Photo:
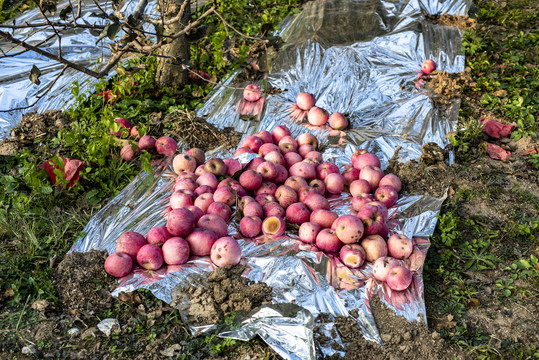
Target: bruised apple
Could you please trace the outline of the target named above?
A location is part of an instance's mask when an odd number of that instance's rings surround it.
[[[227,237],[222,237],[216,240],[212,247],[210,251],[210,257],[213,263],[218,266],[222,267],[230,265],[232,266],[236,265],[240,262],[242,253],[241,248],[237,240],[229,236],[225,236]]]

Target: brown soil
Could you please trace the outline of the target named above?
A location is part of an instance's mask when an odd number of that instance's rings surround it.
[[[440,359],[464,359],[465,357],[461,350],[455,347],[448,346],[446,342],[441,338],[439,333],[431,331],[422,323],[415,322],[411,323],[405,318],[401,316],[397,316],[380,301],[374,296],[369,303],[384,345],[383,347],[373,342],[364,339],[359,333],[359,328],[356,322],[350,317],[337,317],[335,322],[336,328],[344,343],[345,359],[355,360],[360,359],[387,360],[400,359],[420,360]]]
[[[425,18],[431,23],[453,27],[457,27],[460,29],[470,29],[475,28],[476,24],[475,20],[466,16],[460,16],[444,14],[439,14],[433,15],[429,14],[425,14]]]
[[[40,114],[34,111],[23,116],[19,125],[13,128],[10,134],[11,138],[0,141],[0,155],[13,155],[25,149],[33,150],[39,154],[41,146],[38,140],[43,139],[56,136],[57,132],[72,123],[72,119],[67,115],[58,110],[50,110]]]
[[[189,147],[197,147],[205,151],[211,150],[219,146],[223,146],[227,149],[235,148],[241,139],[242,134],[229,127],[222,129],[218,129],[211,124],[207,123],[204,119],[198,118],[195,114],[179,110],[173,113],[167,114],[162,123],[174,123],[174,129],[170,132],[170,136],[180,140]]]
[[[398,154],[400,147],[397,148],[393,157],[389,162],[386,172],[399,176],[403,185],[403,192],[410,195],[427,195],[435,197],[442,197],[452,182],[455,178],[455,172],[445,161],[448,155],[447,151],[440,148],[436,143],[427,143],[421,147],[422,153],[419,159],[403,163],[398,163]]]
[[[58,296],[59,304],[66,308],[79,311],[92,313],[102,311],[110,307],[112,300],[110,293],[115,286],[115,281],[104,271],[104,263],[108,255],[106,251],[91,250],[86,253],[80,253],[76,252],[68,254],[65,257],[56,269],[53,280]]]
[[[461,92],[464,86],[468,86],[471,84],[472,80],[470,73],[471,69],[466,68],[464,72],[456,73],[448,73],[444,71],[435,71],[430,74],[425,76],[425,83],[423,87],[427,90],[432,93],[432,99],[437,103],[446,105],[452,103],[454,99],[462,96]]]
[[[254,283],[241,275],[245,269],[244,265],[235,267],[218,268],[209,274],[207,278],[198,275],[194,284],[182,285],[173,291],[173,306],[188,313],[186,321],[197,326],[217,323],[221,319],[231,312],[247,312],[259,306],[271,302],[272,288],[261,282]]]

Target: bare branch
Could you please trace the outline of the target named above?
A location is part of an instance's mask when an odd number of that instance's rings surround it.
[[[214,5],[204,13],[196,20],[194,22],[190,23],[180,31],[177,33],[171,36],[172,39],[176,39],[192,30],[192,29],[200,24],[204,18],[208,16],[213,13],[216,13],[216,6]]]
[[[91,25],[87,24],[71,23],[58,21],[54,22],[51,22],[51,25],[65,28],[66,29],[71,28],[75,28],[94,29],[101,30],[106,27],[103,25],[99,25],[95,24]],[[13,29],[45,27],[49,25],[49,23],[36,23],[30,24],[25,21],[24,25],[16,25],[0,24],[0,28],[4,28]],[[39,29],[42,30],[44,29]]]
[[[52,54],[37,47],[15,38],[8,33],[0,30],[0,38],[3,38],[10,42],[18,45],[24,48],[35,52],[47,58],[57,61],[74,69],[84,73],[93,77],[99,78],[98,73],[82,66],[67,60],[60,56]]]

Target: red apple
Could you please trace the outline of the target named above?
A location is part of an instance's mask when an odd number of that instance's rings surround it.
[[[343,114],[339,113],[333,113],[333,114],[329,116],[328,121],[329,124],[333,129],[338,130],[343,130],[347,128],[349,123],[348,120]]]
[[[232,212],[231,208],[227,204],[220,202],[214,202],[209,205],[209,206],[206,212],[209,215],[215,215],[221,217],[225,222],[229,220],[232,214]]]
[[[330,206],[328,200],[323,196],[319,194],[315,193],[308,195],[303,201],[306,206],[312,211],[316,210],[317,209],[322,209],[329,210]]]
[[[149,244],[153,244],[158,246],[162,246],[168,239],[172,237],[165,226],[156,226],[149,230],[146,236],[147,241]]]
[[[391,186],[386,185],[382,186],[379,186],[376,190],[374,196],[374,198],[378,201],[382,202],[386,207],[390,207],[394,205],[398,199],[398,195],[397,191]]]
[[[290,166],[289,173],[292,176],[298,176],[302,177],[307,180],[312,180],[316,178],[316,171],[314,166],[303,161]]]
[[[399,266],[399,262],[395,259],[388,256],[384,256],[379,258],[374,262],[373,269],[373,274],[374,278],[380,281],[386,281],[387,276],[390,270],[395,266]]]
[[[116,252],[122,252],[128,254],[134,260],[136,260],[136,255],[142,246],[147,244],[146,238],[141,234],[137,232],[128,231],[122,234],[118,239],[116,247]]]
[[[170,156],[174,154],[176,152],[177,148],[177,144],[175,140],[171,138],[166,136],[162,136],[156,140],[155,146],[158,153],[166,156]]]
[[[261,157],[264,157],[269,153],[273,151],[280,151],[280,149],[276,144],[270,143],[264,143],[260,148],[258,152]]]
[[[305,187],[308,185],[306,181],[303,177],[297,176],[291,176],[285,181],[284,185],[288,186],[293,189],[297,192],[303,187]]]
[[[316,148],[309,144],[302,144],[304,145],[300,145],[298,149],[298,152],[304,159],[306,155],[312,151],[316,151]]]
[[[316,192],[321,195],[324,195],[326,191],[326,187],[323,181],[319,179],[313,179],[309,184],[309,186],[313,188],[315,191]]]
[[[139,265],[148,270],[158,270],[163,264],[164,259],[163,258],[163,254],[161,248],[155,245],[151,244],[146,244],[138,251],[137,256],[137,261]]]
[[[380,180],[379,185],[380,186],[391,186],[398,192],[400,192],[402,188],[402,184],[400,178],[394,174],[390,173],[386,175]]]
[[[406,259],[412,254],[413,250],[413,244],[412,240],[403,234],[393,234],[388,238],[387,243],[388,251],[389,255],[396,259]]]
[[[226,173],[226,166],[222,159],[217,158],[213,158],[206,161],[204,168],[205,171],[213,174],[217,177],[220,176],[224,176]]]
[[[436,63],[432,60],[430,59],[426,59],[422,64],[421,68],[423,73],[427,75],[433,72],[437,67]]]
[[[332,211],[324,209],[317,209],[313,211],[312,210],[310,217],[310,221],[311,223],[315,223],[321,226],[321,228],[331,228],[335,220],[339,217],[338,214]]]
[[[196,181],[197,184],[201,186],[205,185],[209,186],[215,190],[216,189],[217,189],[219,183],[217,178],[214,174],[210,172],[206,172],[198,177]]]
[[[318,141],[316,137],[312,134],[308,133],[302,133],[297,137],[298,151],[300,147],[304,145],[311,145],[310,151],[315,151],[318,147]]]
[[[380,181],[383,178],[384,174],[382,170],[378,167],[367,165],[360,172],[360,179],[366,180],[370,184],[371,190],[372,191],[373,191],[377,188]]]
[[[309,221],[310,217],[310,212],[306,205],[300,202],[297,202],[287,207],[286,212],[286,217],[291,223],[298,224],[302,224]]]
[[[258,101],[261,97],[261,91],[259,86],[255,84],[250,84],[248,85],[247,85],[243,92],[243,98],[247,101],[254,102]]]
[[[277,145],[281,139],[286,136],[290,136],[291,134],[290,130],[287,126],[283,125],[280,125],[276,127],[272,130],[273,142]]]
[[[163,258],[165,263],[169,265],[180,265],[185,263],[189,260],[190,250],[188,242],[184,239],[180,237],[172,237],[165,242],[162,247]]]
[[[139,140],[138,144],[138,148],[140,151],[145,150],[149,152],[151,152],[155,149],[156,139],[153,137],[149,135],[143,135]]]
[[[254,136],[256,136],[260,138],[263,142],[264,143],[271,143],[273,142],[273,138],[271,133],[269,131],[263,130],[254,134]]]
[[[195,223],[195,215],[190,211],[184,208],[174,209],[168,213],[167,229],[170,234],[174,236],[184,237],[190,232],[193,227]]]
[[[411,283],[413,279],[412,274],[408,269],[402,266],[396,266],[391,269],[387,275],[386,282],[391,289],[395,291],[402,291],[408,288]]]
[[[374,262],[379,258],[383,256],[387,256],[388,255],[386,242],[381,236],[377,235],[369,235],[361,240],[361,245],[365,251],[365,259],[370,262]]]
[[[335,252],[339,251],[343,244],[338,238],[334,231],[326,228],[321,230],[318,234],[316,238],[316,245],[321,251],[328,252]]]
[[[184,154],[190,155],[195,158],[196,162],[197,162],[197,166],[201,165],[205,163],[205,152],[199,148],[192,148],[185,152],[187,153]]]
[[[264,216],[264,211],[262,205],[256,201],[255,201],[247,203],[243,207],[243,215],[246,217],[255,216],[261,218],[265,217]]]
[[[338,172],[336,173],[331,173],[327,175],[324,181],[326,189],[326,191],[332,194],[340,194],[343,192],[345,184],[345,180],[343,176],[339,173]]]
[[[260,217],[254,216],[250,216],[248,217],[243,217],[240,221],[239,225],[240,233],[244,236],[248,238],[256,237],[260,234],[262,227],[262,221]]]
[[[241,163],[237,160],[228,158],[223,160],[226,166],[226,174],[229,176],[233,176],[234,174],[242,169],[242,167]]]
[[[319,107],[313,106],[309,111],[307,117],[308,122],[312,125],[317,126],[321,126],[326,124],[328,120],[329,116],[329,113],[324,109]]]
[[[240,246],[237,240],[231,237],[227,236],[218,239],[213,245],[210,252],[210,257],[213,263],[219,267],[230,266],[234,266],[238,264],[241,259],[242,251]]]
[[[380,168],[381,164],[379,159],[375,154],[367,152],[364,153],[357,156],[353,165],[355,168],[360,170],[361,171],[364,167],[369,165],[372,166]]]
[[[362,221],[358,218],[352,215],[343,215],[337,218],[335,228],[336,228],[335,232],[339,239],[345,244],[351,244],[356,243],[360,240],[364,233],[364,229]]]
[[[289,168],[296,163],[300,162],[304,159],[303,158],[299,153],[295,152],[288,152],[284,154],[285,165],[288,169]]]
[[[106,272],[110,275],[119,278],[124,276],[131,272],[133,265],[133,261],[130,255],[123,252],[116,252],[109,255],[105,261],[104,267]]]
[[[173,162],[173,167],[174,171],[176,174],[180,174],[182,172],[194,172],[197,166],[197,162],[195,158],[190,155],[186,154],[179,154],[174,157]]]
[[[316,238],[318,234],[321,230],[322,229],[320,225],[316,223],[310,222],[304,222],[306,223],[302,223],[299,229],[298,233],[300,240],[307,243],[311,243],[311,244],[316,242]]]
[[[258,153],[260,147],[264,144],[262,140],[258,137],[254,136],[249,136],[242,140],[240,144],[240,148],[245,147],[251,149],[253,153]]]
[[[300,93],[299,93],[296,99],[296,105],[302,110],[307,111],[311,109],[315,104],[316,103],[316,99],[314,98],[313,94],[302,92]]]
[[[204,228],[194,228],[189,235],[185,238],[189,244],[190,250],[193,255],[198,256],[206,256],[210,255],[211,249],[218,237],[212,230]]]

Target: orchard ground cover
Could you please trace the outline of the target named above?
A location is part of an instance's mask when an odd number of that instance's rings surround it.
[[[158,92],[151,86],[155,67],[152,59],[143,60],[145,69],[134,74],[135,93],[123,76],[98,84],[94,95],[80,94],[76,83],[72,93],[79,98],[78,106],[66,112],[28,116],[12,133],[12,138],[1,143],[0,174],[0,268],[0,354],[7,358],[54,356],[87,358],[110,354],[117,358],[149,357],[206,358],[277,358],[259,339],[245,343],[210,336],[195,338],[190,335],[177,310],[141,290],[115,298],[109,296],[115,282],[103,272],[104,253],[73,254],[64,259],[64,254],[78,237],[86,222],[142,169],[151,171],[149,155],[131,163],[120,161],[118,143],[107,133],[117,115],[137,120],[144,133],[172,135],[191,146],[205,146],[205,150],[226,139],[193,113],[211,89],[203,83],[194,83],[184,88]],[[358,330],[342,319],[337,328],[350,343],[346,349],[352,359],[357,349],[388,358],[396,354],[421,354],[414,349],[431,349],[442,358],[457,356],[472,358],[536,358],[538,287],[538,221],[539,195],[537,180],[539,155],[533,152],[537,147],[537,70],[534,60],[537,56],[536,1],[503,2],[475,1],[469,15],[476,21],[435,17],[431,20],[466,27],[463,48],[468,67],[463,74],[449,75],[439,71],[431,82],[441,107],[445,99],[456,96],[462,99],[458,133],[449,134],[457,164],[450,166],[434,155],[443,151],[425,148],[421,160],[404,164],[391,161],[390,168],[402,178],[406,193],[440,196],[449,188],[424,270],[429,328],[411,326],[395,332],[380,325],[386,351],[356,338]],[[250,67],[248,59],[263,56],[260,45],[237,37],[232,48],[222,47],[227,31],[218,28],[211,36],[193,45],[197,67],[216,80],[242,66]],[[289,12],[298,10],[299,4],[286,2],[270,8],[267,2],[255,9],[251,18],[234,16],[241,6],[223,9],[245,34],[263,36]],[[51,186],[46,174],[35,167],[56,154],[86,161],[80,184],[68,190]],[[488,139],[477,123],[482,117],[518,125],[510,138]],[[487,157],[483,141],[495,142],[513,153],[504,163]],[[108,338],[95,327],[103,318],[117,318],[123,326]],[[106,106],[97,93],[112,88],[124,98]],[[233,312],[221,319],[224,326],[233,326]],[[185,131],[185,125],[195,122],[200,133]],[[225,144],[235,149],[242,134]],[[387,318],[383,307],[374,314]]]

